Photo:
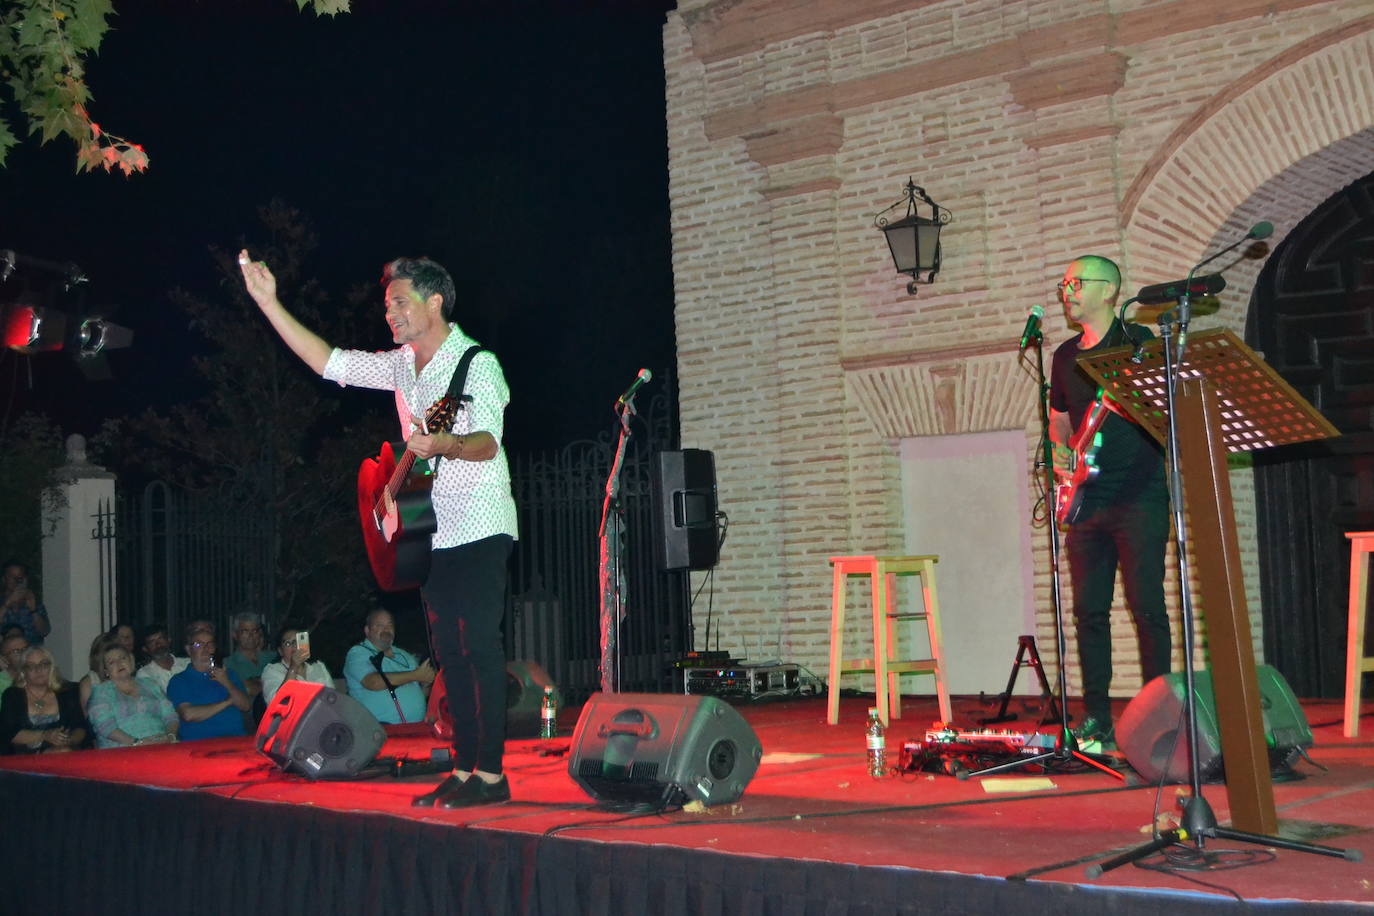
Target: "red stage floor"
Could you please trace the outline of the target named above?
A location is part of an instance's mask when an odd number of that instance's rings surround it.
[[[920,772],[875,782],[864,769],[863,699],[845,700],[841,725],[827,726],[823,698],[738,706],[761,740],[765,760],[740,801],[705,811],[629,817],[599,810],[568,776],[565,751],[570,739],[511,741],[507,762],[515,799],[504,805],[449,812],[411,809],[409,800],[439,777],[325,783],[280,773],[243,738],[34,758],[0,757],[0,769],[208,793],[260,802],[311,806],[503,831],[570,837],[614,844],[657,844],[745,856],[957,873],[991,878],[1143,889],[1225,899],[1374,903],[1374,721],[1366,714],[1362,739],[1342,738],[1338,702],[1304,703],[1317,740],[1310,756],[1327,771],[1299,762],[1304,779],[1274,786],[1282,832],[1297,831],[1309,841],[1361,851],[1364,863],[1217,841],[1208,850],[1235,849],[1260,861],[1230,870],[1168,873],[1126,865],[1089,882],[1084,869],[1091,862],[1148,840],[1157,791],[1151,786],[1130,787],[1098,771],[1049,774],[1042,788],[1027,788],[1028,772],[968,781]],[[889,748],[921,737],[935,710],[932,698],[909,700],[903,717],[889,731]],[[432,739],[400,736],[390,739],[382,755],[427,758]],[[955,700],[956,722],[969,725],[989,711],[972,699]],[[1225,788],[1217,783],[1204,790],[1220,822],[1228,818]],[[1165,810],[1174,808],[1179,787],[1167,786],[1159,799]],[[570,733],[577,710],[566,710],[563,724]]]

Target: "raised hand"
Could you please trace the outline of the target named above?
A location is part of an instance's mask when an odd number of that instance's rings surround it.
[[[246,249],[242,249],[238,256],[238,262],[244,279],[246,290],[262,310],[266,311],[270,308],[279,308],[280,304],[277,298],[277,289],[275,277],[263,261],[252,261]]]

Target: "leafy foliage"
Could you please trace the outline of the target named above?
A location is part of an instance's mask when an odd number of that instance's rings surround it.
[[[148,169],[149,159],[142,146],[105,130],[89,115],[90,91],[85,82],[85,58],[98,50],[108,28],[108,17],[115,12],[111,0],[12,0],[0,5],[0,76],[8,90],[8,107],[20,110],[31,134],[40,135],[42,144],[64,135],[77,143],[76,171],[98,168],[130,174]],[[319,15],[331,15],[350,10],[350,0],[296,0],[299,10],[311,6]],[[0,113],[0,166],[18,140],[8,117]]]
[[[208,393],[162,414],[149,411],[134,419],[109,421],[100,437],[124,476],[136,469],[186,488],[216,494],[227,512],[265,518],[270,532],[276,585],[274,617],[313,620],[359,610],[372,603],[373,583],[356,521],[355,479],[358,463],[390,433],[385,411],[367,411],[365,420],[346,425],[339,418],[345,393],[315,376],[280,341],[244,290],[234,251],[212,251],[224,276],[225,295],[208,298],[178,289],[171,299],[212,351],[193,360]],[[328,340],[352,341],[361,337],[356,318],[363,310],[351,305],[326,307],[326,295],[305,273],[317,239],[300,213],[276,201],[260,211],[268,239],[249,248],[273,267],[282,299],[302,322]]]

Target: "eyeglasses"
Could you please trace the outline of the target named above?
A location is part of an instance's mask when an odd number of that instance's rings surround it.
[[[47,661],[42,662],[26,664],[22,666],[22,670],[27,671],[35,671],[45,669],[49,669],[52,667],[52,663]]]
[[[1067,289],[1071,289],[1074,293],[1080,291],[1084,282],[1113,282],[1103,278],[1072,278],[1059,282],[1056,287],[1061,296]]]
[[[237,632],[242,633],[261,633],[261,626],[251,625],[249,626],[243,626],[239,627]]]
[[[215,641],[207,641],[205,642],[193,642],[189,644],[191,648],[197,648],[197,649],[209,647],[211,648],[215,647]]]

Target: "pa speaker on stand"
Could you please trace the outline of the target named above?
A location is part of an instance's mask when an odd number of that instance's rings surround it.
[[[716,482],[713,453],[707,450],[685,449],[659,452],[652,467],[655,555],[660,569],[701,571],[713,568],[717,564],[719,547]]]

